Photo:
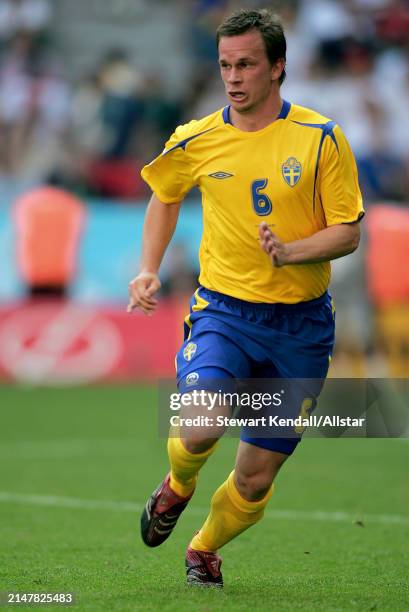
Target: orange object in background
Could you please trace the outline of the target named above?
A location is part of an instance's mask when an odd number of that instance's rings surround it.
[[[14,212],[16,228],[17,259],[20,273],[33,293],[37,289],[58,289],[63,293],[73,278],[75,271],[79,240],[85,216],[85,208],[82,202],[71,194],[61,189],[47,186],[34,189],[18,198],[14,206]]]
[[[390,205],[376,205],[368,211],[366,222],[369,236],[369,241],[367,251],[367,276],[369,293],[375,308],[374,317],[377,345],[386,356],[389,376],[407,378],[409,371],[409,210]]]
[[[378,307],[390,306],[409,302],[409,210],[391,205],[373,205],[367,212],[365,223],[368,233],[367,260],[367,275],[369,295],[374,304]]]

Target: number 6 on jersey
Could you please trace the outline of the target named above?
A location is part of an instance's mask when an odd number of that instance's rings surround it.
[[[252,200],[254,210],[258,216],[265,216],[271,213],[272,209],[272,203],[268,196],[264,193],[261,193],[261,190],[265,189],[268,183],[268,179],[267,178],[263,179],[258,179],[253,182],[251,186]]]

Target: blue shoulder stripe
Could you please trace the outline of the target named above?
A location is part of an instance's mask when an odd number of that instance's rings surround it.
[[[334,132],[335,125],[337,124],[333,121],[328,121],[327,123],[323,124],[304,123],[292,120],[292,122],[302,126],[321,129],[322,131],[320,142],[318,147],[316,164],[315,169],[314,181],[313,194],[313,209],[315,212],[315,204],[316,186],[317,182],[319,165],[322,149],[323,144],[326,136],[329,136],[334,143],[339,154],[339,149]]]
[[[338,144],[333,130],[336,125],[335,121],[329,121],[325,124],[321,124],[305,123],[293,120],[292,122],[303,126],[321,129],[322,131],[321,142],[325,139],[326,136],[330,136],[334,143],[336,147],[338,152],[339,152]]]
[[[214,127],[213,127],[185,139],[181,141],[169,149],[164,151],[161,155],[166,155],[171,152],[180,147],[184,150],[186,149],[186,145],[192,140],[216,128]]]

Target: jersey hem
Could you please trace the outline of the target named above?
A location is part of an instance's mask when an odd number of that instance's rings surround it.
[[[325,295],[328,290],[328,285],[320,292],[316,295],[307,296],[303,299],[291,301],[283,301],[283,299],[271,301],[250,299],[248,295],[240,292],[231,292],[229,293],[224,290],[217,289],[215,288],[211,288],[202,282],[199,277],[199,282],[201,286],[206,290],[217,293],[221,294],[223,296],[245,302],[251,305],[257,306],[270,305],[279,305],[279,304],[291,306],[299,304],[305,304],[311,301],[316,300],[320,298]]]

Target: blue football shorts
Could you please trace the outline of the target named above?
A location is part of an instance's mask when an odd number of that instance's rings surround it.
[[[214,382],[226,381],[223,390],[231,391],[234,381],[252,379],[260,382],[278,379],[281,388],[283,379],[296,384],[286,385],[286,416],[296,417],[302,414],[302,408],[308,400],[308,416],[314,407],[327,374],[334,343],[335,318],[331,296],[326,292],[320,297],[312,300],[295,304],[273,304],[251,303],[213,291],[201,286],[192,297],[189,314],[185,320],[185,335],[183,344],[176,357],[177,384],[180,393],[188,393],[195,389],[206,389],[215,391]],[[241,440],[259,447],[291,455],[302,437],[300,433],[277,437],[270,431],[268,435],[256,433],[254,428],[241,427]]]

